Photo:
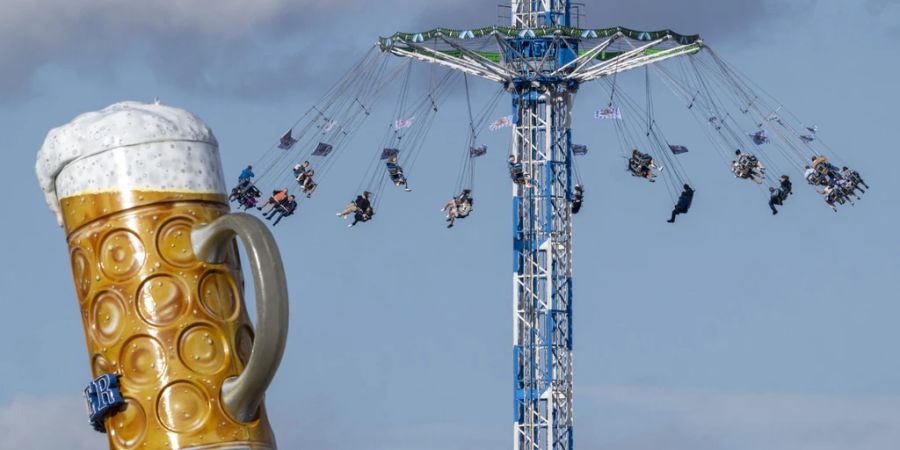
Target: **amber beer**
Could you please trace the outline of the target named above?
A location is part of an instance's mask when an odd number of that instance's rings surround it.
[[[213,224],[229,214],[215,139],[193,114],[160,105],[127,104],[119,110],[105,110],[87,126],[76,121],[51,133],[62,146],[72,145],[65,132],[84,135],[83,129],[101,129],[118,135],[109,141],[126,146],[95,148],[76,157],[62,156],[63,167],[52,170],[59,213],[64,226],[93,377],[111,373],[118,376],[124,407],[104,420],[111,449],[276,449],[275,439],[260,398],[242,407],[250,413],[230,410],[224,390],[241,377],[254,351],[254,331],[243,300],[243,277],[234,242],[230,235],[215,261],[196,256],[192,234],[200,225]],[[173,117],[161,129],[166,136],[147,137],[139,132],[135,143],[128,142],[136,115],[144,126],[154,125],[159,108]],[[124,115],[130,116],[129,125],[119,123]],[[183,129],[192,127],[207,131],[199,133]]]

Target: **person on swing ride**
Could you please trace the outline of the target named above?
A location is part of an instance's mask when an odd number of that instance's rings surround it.
[[[845,201],[854,204],[850,198],[851,195],[856,197],[858,200],[862,198],[857,194],[856,195],[855,189],[851,181],[844,178],[836,178],[832,183],[832,187],[836,190],[840,198],[840,202],[842,205]]]
[[[459,196],[454,197],[440,210],[443,212],[447,212],[447,217],[446,221],[449,223],[446,228],[453,228],[456,218],[466,218],[471,213],[473,202],[470,189],[464,189]]]
[[[817,186],[815,185],[820,185],[824,184],[820,176],[819,178],[819,173],[813,168],[807,164],[804,171],[804,177],[810,185]]]
[[[823,195],[826,203],[834,212],[837,212],[837,203],[842,203],[839,194],[839,190],[835,187],[831,185],[827,185],[823,190],[817,192]]]
[[[293,167],[293,173],[296,180],[302,187],[308,174],[310,164],[309,161],[305,161],[301,164],[298,164]]]
[[[302,189],[305,194],[307,198],[310,198],[317,188],[317,183],[312,179],[315,174],[314,170],[310,170],[306,172],[304,180],[301,184]]]
[[[458,217],[463,218],[467,217],[470,213],[472,208],[473,203],[472,192],[470,189],[464,189],[457,198],[458,211]]]
[[[518,162],[516,157],[514,154],[510,154],[508,158],[508,166],[509,172],[512,180],[515,184],[524,185],[528,185],[527,181],[522,163]]]
[[[578,214],[583,204],[584,192],[583,186],[579,184],[575,184],[574,188],[572,200],[572,214]]]
[[[233,188],[229,197],[229,201],[239,200],[250,186],[251,186],[252,182],[251,178],[247,178],[239,182],[237,186]]]
[[[398,163],[398,155],[393,155],[387,160],[386,165],[389,175],[393,183],[398,187],[403,186],[406,192],[412,192],[408,185],[408,181],[404,174],[402,167]]]
[[[374,210],[369,199],[371,192],[366,191],[359,195],[354,202],[354,221],[347,227],[352,227],[361,222],[366,222],[370,220],[374,214]]]
[[[674,223],[675,219],[678,214],[686,214],[690,209],[695,191],[688,184],[684,184],[684,189],[679,198],[672,212],[671,217],[667,222],[670,223]]]
[[[252,170],[252,165],[248,165],[245,169],[243,169],[239,176],[239,183],[243,183],[246,181],[250,181],[255,175]]]
[[[634,176],[644,178],[651,182],[655,182],[656,175],[653,173],[653,169],[661,171],[662,167],[656,165],[655,160],[648,154],[641,152],[637,149],[633,149],[628,162],[628,169],[632,174]]]
[[[252,165],[248,165],[245,169],[243,169],[239,176],[238,185],[232,189],[231,195],[229,196],[229,200],[232,201],[239,199],[247,189],[253,182],[252,179],[255,175],[252,171]]]
[[[243,206],[245,211],[250,208],[256,206],[257,200],[261,195],[257,187],[253,185],[250,180],[246,180],[233,189],[229,197],[229,201],[237,201],[242,208]]]
[[[792,194],[792,185],[787,175],[783,175],[780,179],[780,188],[771,187],[769,188],[770,196],[769,205],[773,215],[778,215],[778,210],[774,207],[777,205],[782,206],[784,201]]]
[[[263,214],[267,214],[274,208],[283,200],[288,197],[288,188],[285,187],[280,190],[275,190],[272,195],[263,206],[257,207],[257,209],[263,211]]]
[[[279,215],[273,224],[273,227],[277,225],[282,218],[290,216],[294,214],[298,206],[294,195],[291,195],[280,202],[276,206],[266,218],[267,220],[271,220],[275,215]]]
[[[854,191],[858,190],[862,193],[867,192],[862,188],[858,186],[861,185],[865,187],[865,189],[869,189],[869,186],[865,183],[860,174],[856,171],[844,166],[841,171],[841,176],[850,182],[852,186]]]
[[[258,202],[258,198],[262,195],[256,186],[250,185],[247,189],[243,191],[237,199],[239,203],[243,208],[244,212],[245,211],[256,206]]]
[[[820,175],[825,176],[831,181],[840,177],[840,173],[836,166],[832,165],[824,155],[814,155],[811,157],[812,163],[812,168],[816,170]]]
[[[732,163],[732,170],[736,177],[743,179],[749,179],[759,184],[762,184],[766,169],[754,154],[744,152],[739,149],[735,150],[736,161],[735,159]]]

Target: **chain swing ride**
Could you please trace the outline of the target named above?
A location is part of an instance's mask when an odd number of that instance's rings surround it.
[[[689,209],[694,186],[680,158],[690,151],[684,143],[670,143],[654,115],[653,90],[663,85],[681,101],[727,169],[738,179],[764,188],[773,215],[792,193],[790,174],[798,174],[821,195],[831,209],[855,202],[869,187],[820,136],[817,126],[802,121],[723,59],[697,35],[682,35],[669,30],[646,32],[622,28],[572,28],[570,4],[565,0],[511,0],[511,26],[461,30],[440,28],[420,33],[398,33],[382,39],[278,140],[252,167],[260,169],[259,177],[243,176],[231,197],[245,209],[258,208],[270,219],[290,216],[325,183],[336,158],[346,152],[352,136],[369,117],[390,84],[401,82],[395,108],[378,147],[372,150],[369,167],[340,216],[354,218],[350,226],[372,220],[389,184],[410,193],[414,166],[444,101],[454,90],[465,89],[469,138],[461,156],[459,173],[451,200],[442,207],[449,228],[473,212],[476,162],[489,152],[478,140],[483,130],[512,129],[512,146],[507,158],[513,190],[513,247],[514,383],[513,440],[515,450],[569,450],[573,449],[572,270],[572,215],[580,210],[585,192],[575,159],[587,153],[587,146],[573,144],[571,120],[574,97],[582,84],[601,79],[611,95],[594,114],[596,120],[612,121],[628,174],[654,183],[659,177],[676,206],[671,219]],[[643,105],[627,94],[617,80],[621,73],[643,68],[646,101]],[[472,76],[499,83],[501,88],[474,111],[470,87]],[[424,93],[414,96],[412,61],[431,63],[431,75]],[[501,97],[511,94],[511,115],[491,120]]]

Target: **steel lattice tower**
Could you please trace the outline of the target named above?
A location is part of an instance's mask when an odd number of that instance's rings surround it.
[[[571,203],[574,187],[571,118],[573,97],[582,83],[669,58],[698,51],[702,43],[698,36],[682,36],[668,30],[649,33],[619,28],[580,30],[571,27],[570,6],[567,0],[511,0],[511,28],[492,27],[475,30],[436,29],[425,33],[399,33],[379,41],[380,48],[396,55],[442,65],[503,84],[511,94],[514,121],[511,153],[524,168],[527,184],[513,184],[513,270],[514,450],[571,450],[573,446],[573,292],[572,273],[573,241]],[[476,50],[464,44],[468,40],[495,40],[500,52]],[[613,52],[611,46],[620,40],[633,45]],[[591,42],[590,49],[580,50],[583,42]]]

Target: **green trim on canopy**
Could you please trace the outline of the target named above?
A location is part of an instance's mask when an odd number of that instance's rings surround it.
[[[639,41],[651,41],[670,36],[681,45],[693,44],[701,40],[700,35],[683,35],[668,29],[648,32],[619,27],[588,29],[565,27],[554,27],[527,29],[493,26],[467,30],[461,29],[439,28],[420,33],[409,33],[399,32],[387,38],[382,38],[382,43],[397,40],[409,42],[426,42],[441,36],[457,39],[474,39],[486,37],[496,33],[506,38],[527,37],[551,37],[557,35],[564,37],[582,39],[605,38],[620,33],[628,38]]]
[[[492,62],[497,63],[501,63],[501,56],[499,52],[479,51],[471,51],[474,53]],[[458,50],[444,50],[442,51],[436,51],[434,52],[444,54],[446,55],[459,58],[463,56],[462,52]]]

